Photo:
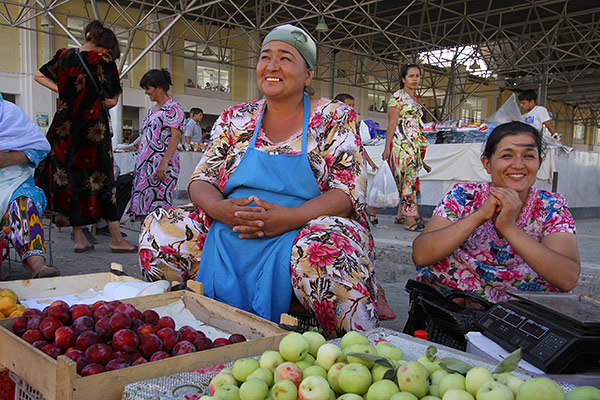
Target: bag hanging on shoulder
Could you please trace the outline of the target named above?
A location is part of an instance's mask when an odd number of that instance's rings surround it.
[[[409,294],[409,315],[403,332],[412,336],[415,330],[426,330],[428,334],[428,340],[437,343],[461,350],[466,350],[466,332],[479,330],[476,324],[492,305],[485,299],[472,293],[455,290],[449,294],[445,295],[432,286],[411,279],[407,281],[406,290]],[[463,299],[471,303],[476,303],[481,309],[466,307],[457,303],[453,299]]]
[[[378,169],[368,190],[367,195],[367,204],[372,207],[381,208],[385,208],[396,207],[399,203],[399,194],[398,189],[390,168],[387,162],[383,161]]]
[[[79,49],[74,49],[87,75],[97,92],[100,98],[99,100],[102,109],[106,114],[109,121],[110,121],[110,115],[108,110],[104,104],[105,97],[104,93],[96,79],[96,78],[92,73],[87,65],[80,52]],[[112,129],[111,132],[112,134]]]

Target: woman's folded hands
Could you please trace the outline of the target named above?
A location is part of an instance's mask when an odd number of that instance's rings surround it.
[[[245,199],[249,203],[253,202],[259,207],[243,207],[243,209],[234,212],[234,217],[240,222],[232,228],[234,232],[240,233],[239,238],[274,237],[280,235],[290,230],[297,228],[293,222],[294,209],[265,201],[254,196]]]

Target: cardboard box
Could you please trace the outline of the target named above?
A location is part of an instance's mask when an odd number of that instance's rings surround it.
[[[184,355],[114,371],[83,377],[76,374],[76,363],[64,356],[59,356],[58,360],[53,359],[12,333],[11,329],[13,318],[0,320],[0,363],[22,378],[32,387],[43,394],[45,400],[90,400],[94,399],[113,400],[120,399],[125,385],[133,382],[233,361],[240,358],[260,355],[264,351],[268,349],[276,350],[281,340],[287,332],[271,322],[244,311],[189,291],[178,291],[126,300],[141,311],[170,304],[181,299],[189,311],[199,320],[218,329],[233,333],[243,334],[249,341]]]

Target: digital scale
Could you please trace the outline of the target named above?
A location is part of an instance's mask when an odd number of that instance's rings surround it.
[[[508,351],[513,351],[520,347],[523,359],[549,374],[588,373],[600,371],[600,302],[589,297],[575,294],[563,293],[517,292],[509,294],[517,299],[495,304],[478,322],[481,332]]]

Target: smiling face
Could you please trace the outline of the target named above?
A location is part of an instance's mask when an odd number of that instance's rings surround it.
[[[482,157],[482,163],[487,172],[491,175],[492,182],[492,186],[511,188],[518,192],[522,201],[526,200],[529,189],[535,184],[537,172],[541,164],[541,161],[538,148],[533,137],[527,133],[521,133],[514,135],[506,135],[499,141],[491,157]]]
[[[258,86],[267,99],[284,99],[292,95],[303,93],[304,87],[309,86],[312,80],[312,72],[308,67],[304,59],[295,47],[284,42],[278,41],[271,41],[264,45],[261,51],[257,68],[257,76]]]
[[[404,84],[404,87],[409,89],[411,90],[415,90],[418,86],[420,82],[421,76],[420,69],[416,67],[413,67],[408,69],[405,77],[401,77]]]

